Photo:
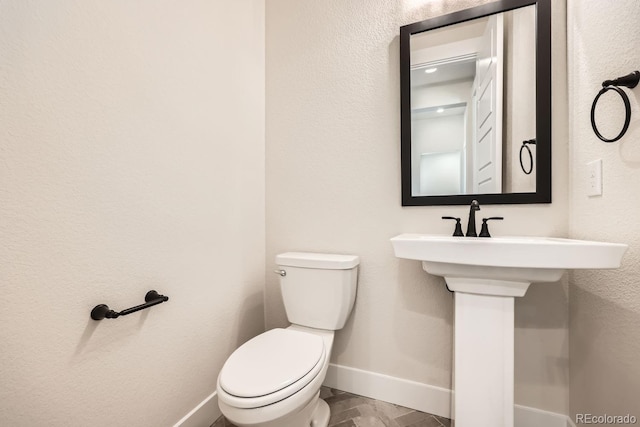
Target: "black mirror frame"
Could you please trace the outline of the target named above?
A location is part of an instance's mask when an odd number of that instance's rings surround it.
[[[400,27],[400,72],[401,94],[401,162],[402,206],[466,205],[477,199],[481,204],[512,204],[551,203],[552,182],[551,177],[551,14],[551,0],[500,0],[495,2],[479,6],[407,25]],[[522,193],[413,196],[411,189],[411,94],[410,71],[410,37],[414,34],[531,5],[536,5],[536,192]]]

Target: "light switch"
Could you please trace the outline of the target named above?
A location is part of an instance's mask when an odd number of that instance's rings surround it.
[[[587,164],[587,195],[591,197],[596,196],[602,196],[602,160],[598,159]]]

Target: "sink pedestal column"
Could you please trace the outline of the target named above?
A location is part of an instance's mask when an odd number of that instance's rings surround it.
[[[514,297],[523,296],[529,283],[518,283],[516,296],[504,296],[468,293],[465,285],[472,281],[474,290],[479,290],[479,281],[486,282],[482,279],[456,279],[446,278],[449,288],[455,292],[454,372],[454,411],[455,427],[514,427]]]

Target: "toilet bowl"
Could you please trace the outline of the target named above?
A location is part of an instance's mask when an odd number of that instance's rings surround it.
[[[328,368],[335,331],[343,327],[353,306],[357,282],[358,257],[350,255],[295,253],[277,255],[276,261],[280,268],[282,293],[288,318],[293,324],[285,329],[273,329],[255,337],[238,348],[227,360],[219,374],[217,384],[218,404],[225,417],[238,426],[273,427],[327,427],[330,415],[329,406],[318,396]]]
[[[251,340],[238,349],[228,360],[218,378],[218,401],[221,410],[226,417],[238,426],[283,427],[299,427],[311,425],[310,419],[316,418],[315,426],[327,426],[329,417],[328,407],[324,408],[318,395],[328,367],[333,338],[333,331],[314,330],[293,325],[286,329],[273,329]],[[326,423],[322,422],[326,417]]]

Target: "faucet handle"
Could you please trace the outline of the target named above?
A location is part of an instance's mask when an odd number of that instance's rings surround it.
[[[464,236],[461,226],[460,218],[449,216],[443,216],[442,219],[454,220],[456,221],[455,230],[453,234],[453,236]]]
[[[492,220],[502,220],[505,218],[503,217],[490,217],[488,218],[483,218],[482,221],[482,226],[481,231],[479,235],[479,237],[491,237],[490,233],[489,233],[487,221]]]

